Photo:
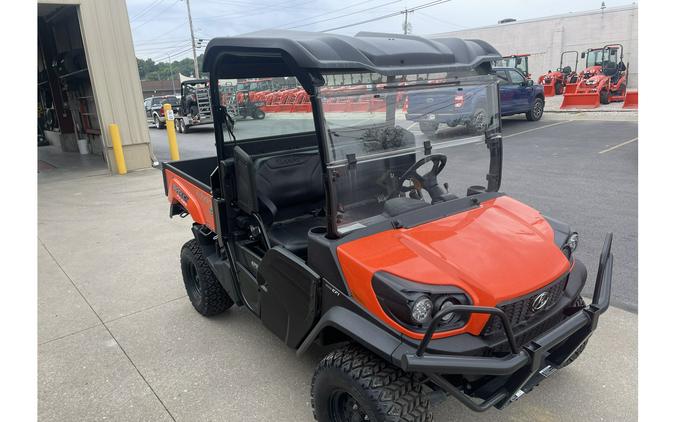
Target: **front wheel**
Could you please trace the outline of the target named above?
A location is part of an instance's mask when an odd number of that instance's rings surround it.
[[[604,89],[600,92],[599,97],[600,95],[600,103],[603,104],[609,104],[609,93],[608,89]]]
[[[362,421],[385,422],[432,422],[432,416],[429,401],[422,390],[422,385],[410,375],[384,361],[368,351],[356,345],[350,345],[329,353],[319,364],[312,379],[311,400],[314,417],[318,422],[343,422]]]
[[[185,243],[181,250],[180,260],[183,279],[188,296],[194,308],[201,314],[205,316],[211,316],[220,314],[233,305],[233,302],[220,284],[207,262],[197,241],[192,239]]]
[[[533,102],[531,110],[526,113],[526,117],[528,121],[536,121],[540,120],[543,114],[544,110],[544,100],[538,96]]]
[[[563,83],[560,81],[556,81],[555,84],[554,88],[555,90],[555,95],[559,95],[563,94],[564,88]]]

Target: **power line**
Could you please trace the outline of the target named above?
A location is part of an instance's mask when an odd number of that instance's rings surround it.
[[[335,13],[339,13],[351,8],[363,5],[363,1],[360,0],[355,2],[345,5],[339,9],[329,11],[315,15],[309,16],[305,18],[287,22],[284,26],[292,25],[298,23],[305,22],[312,19],[319,18],[327,15],[331,15]]]
[[[403,0],[395,0],[392,1],[356,11],[346,14],[311,22],[300,25],[287,28],[288,29],[293,29],[302,27],[309,26],[319,23],[333,20],[338,19],[345,17],[350,16],[386,6],[394,3],[398,3]]]
[[[165,0],[155,0],[148,6],[140,12],[130,18],[130,22],[132,22],[136,20],[142,16],[146,14],[155,6]]]
[[[466,29],[467,27],[442,19],[441,19],[437,17],[423,12],[418,12],[422,15],[426,17],[434,20],[438,22],[451,25],[461,29]]]
[[[431,2],[423,4],[401,11],[391,13],[373,18],[358,22],[341,26],[328,29],[319,32],[328,32],[364,24],[396,16],[403,14],[407,11],[408,13],[434,6],[451,1],[452,0],[436,0]]]

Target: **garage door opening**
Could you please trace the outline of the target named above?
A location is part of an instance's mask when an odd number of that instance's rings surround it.
[[[91,172],[106,174],[109,168],[105,160],[105,152],[95,98],[90,78],[85,49],[81,33],[78,6],[38,4],[38,88],[37,92],[38,112],[38,173],[46,173],[58,169]]]

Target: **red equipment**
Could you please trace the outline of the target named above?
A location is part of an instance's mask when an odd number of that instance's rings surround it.
[[[521,70],[528,79],[531,78],[531,74],[529,72],[529,65],[528,61],[530,54],[513,54],[515,55],[504,56],[496,62],[496,67],[504,67],[515,68]]]
[[[632,91],[627,91],[626,94],[623,106],[621,107],[624,109],[638,109],[638,92],[639,91],[636,90]]]
[[[578,51],[565,51],[561,53],[560,60],[560,64],[557,70],[553,71],[549,70],[548,73],[539,77],[538,83],[544,86],[544,95],[547,97],[564,94],[566,85],[576,84],[578,77],[577,73],[578,59]],[[574,54],[574,72],[569,65],[563,67],[564,56],[570,54]]]
[[[586,68],[580,73],[576,85],[571,89],[566,89],[560,109],[577,108],[597,108],[601,104],[606,104],[613,102],[624,101],[626,95],[627,75],[627,67],[623,62],[623,46],[619,44],[612,44],[599,49],[591,49],[582,53],[581,58],[586,57]]]

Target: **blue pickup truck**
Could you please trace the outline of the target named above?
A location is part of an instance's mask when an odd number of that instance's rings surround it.
[[[423,94],[419,94],[414,97],[410,97],[406,115],[407,120],[417,121],[422,132],[428,135],[433,135],[441,123],[453,127],[459,125],[464,125],[472,131],[479,132],[485,123],[485,117],[480,114],[485,108],[480,105],[486,100],[484,91],[473,92],[470,88],[466,89],[458,88],[453,98],[428,98]],[[498,67],[493,69],[499,81],[500,105],[500,116],[507,116],[524,113],[528,121],[535,121],[540,120],[544,111],[545,100],[543,86],[534,83],[519,70],[514,68]]]

